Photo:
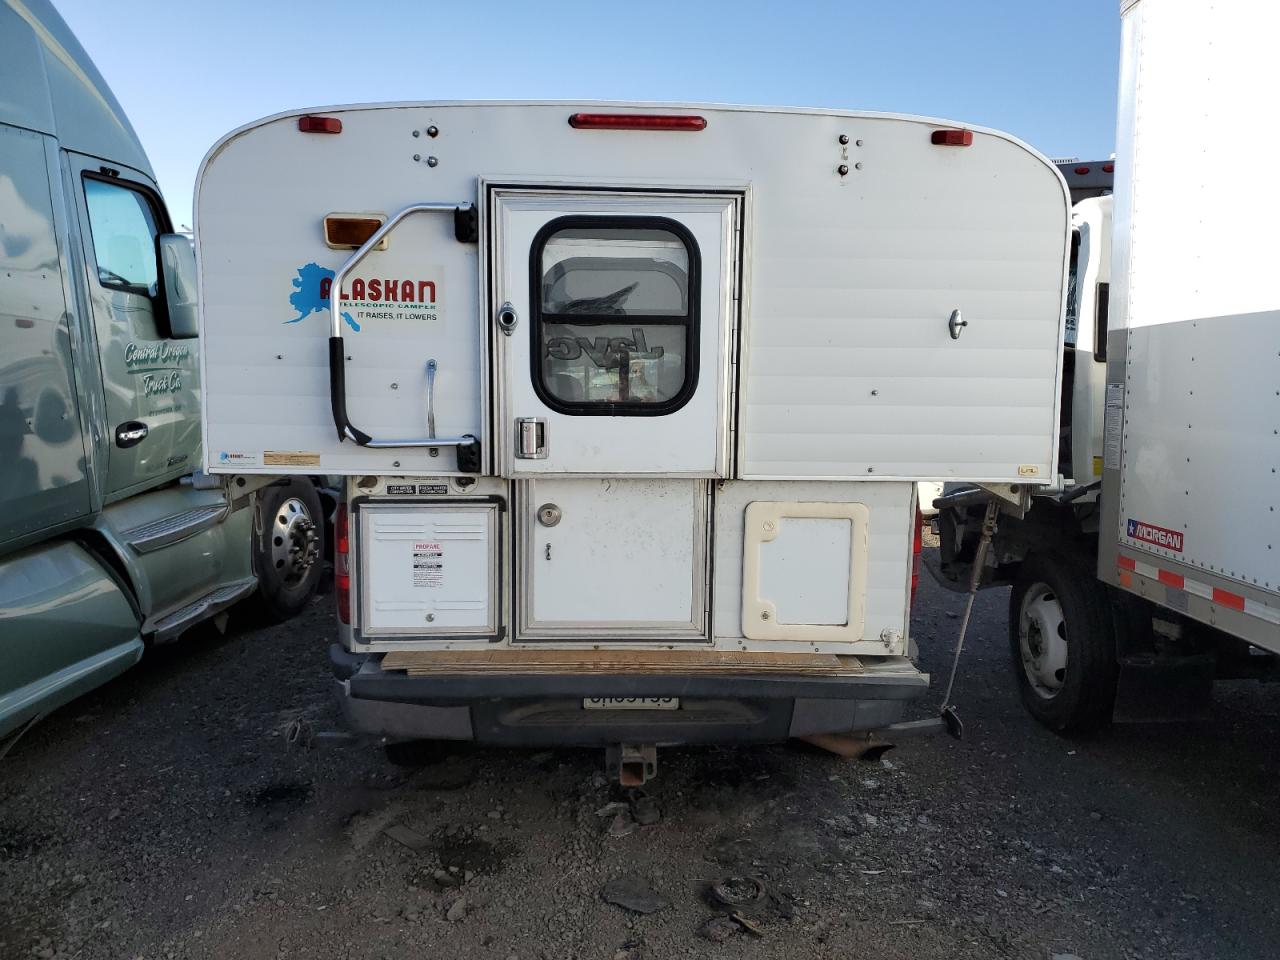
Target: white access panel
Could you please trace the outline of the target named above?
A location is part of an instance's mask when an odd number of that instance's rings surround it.
[[[754,501],[746,507],[743,566],[743,634],[751,640],[795,640],[857,641],[863,636],[867,562],[867,535],[869,512],[865,504],[832,502]]]
[[[518,481],[517,587],[518,618],[517,639],[556,638],[706,640],[707,486],[704,481],[688,479],[538,479]]]
[[[907,652],[914,511],[914,483],[902,482],[766,481],[731,481],[716,485],[714,526],[714,628],[716,649],[880,655],[903,655]],[[850,590],[861,591],[861,630],[841,636],[816,637],[779,631],[782,639],[750,640],[743,628],[744,576],[749,506],[757,502],[781,504],[807,504],[819,509],[831,505],[865,512],[865,561],[850,566],[864,571],[865,579],[850,578]],[[821,562],[840,568],[834,559],[833,545],[816,543],[810,566],[816,584],[830,585],[838,573],[813,569]],[[793,579],[765,581],[775,598],[799,589]],[[836,529],[828,526],[823,532],[829,537]],[[815,615],[828,608],[814,606]]]
[[[488,504],[453,505],[426,502],[420,505],[364,504],[359,507],[357,556],[360,560],[357,594],[358,627],[365,638],[493,635],[496,631],[497,548],[497,505]]]
[[[849,600],[859,592],[851,588],[853,569],[854,520],[848,518],[836,519],[785,515],[777,533],[769,543],[760,543],[758,595],[769,598],[774,612],[773,622],[782,625],[845,625],[849,619]]]

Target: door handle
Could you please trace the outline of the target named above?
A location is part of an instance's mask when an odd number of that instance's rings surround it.
[[[125,449],[135,446],[148,436],[149,429],[148,425],[141,421],[131,420],[118,425],[114,432],[114,439],[117,447]]]
[[[516,457],[522,459],[543,459],[547,458],[548,438],[548,425],[545,418],[522,417],[516,419]]]
[[[426,368],[427,387],[426,412],[428,439],[434,439],[436,435],[436,430],[434,408],[434,391],[437,368],[437,361],[433,358],[427,361]]]

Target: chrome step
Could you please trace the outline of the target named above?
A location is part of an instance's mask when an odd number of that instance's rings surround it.
[[[167,614],[154,622],[152,632],[154,642],[161,643],[171,640],[193,625],[216,614],[252,593],[258,584],[256,578],[249,578],[216,589],[195,601]]]
[[[218,503],[196,507],[182,513],[162,518],[122,531],[121,536],[137,553],[144,554],[158,550],[195,535],[221,522],[227,511],[227,503]]]

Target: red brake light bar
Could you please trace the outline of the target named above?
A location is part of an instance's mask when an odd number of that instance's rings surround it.
[[[569,116],[569,125],[577,129],[616,130],[646,130],[701,131],[708,125],[705,117],[694,115],[614,114],[594,113],[576,113]]]
[[[958,146],[968,146],[972,144],[973,136],[972,131],[957,129],[941,129],[932,131],[931,138],[931,143],[935,145]]]
[[[301,132],[316,133],[340,134],[342,130],[342,121],[334,117],[310,116],[299,117],[298,128]]]

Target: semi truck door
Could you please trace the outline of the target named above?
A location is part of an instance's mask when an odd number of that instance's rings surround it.
[[[199,447],[198,362],[196,341],[172,338],[162,297],[156,238],[170,229],[166,212],[153,185],[133,171],[103,166],[99,160],[71,155],[91,310],[97,335],[104,388],[109,446],[106,493],[110,496],[153,484],[167,475],[181,475],[197,468]]]
[[[738,199],[731,196],[623,195],[494,189],[489,199],[497,261],[494,319],[499,365],[499,454],[509,476],[552,474],[722,476],[727,472],[729,355],[732,332]]]
[[[49,171],[57,168],[53,143],[35,133],[0,124],[0,506],[0,543],[81,517],[90,511],[85,448],[73,367],[73,342],[66,288],[61,265],[55,209]]]

